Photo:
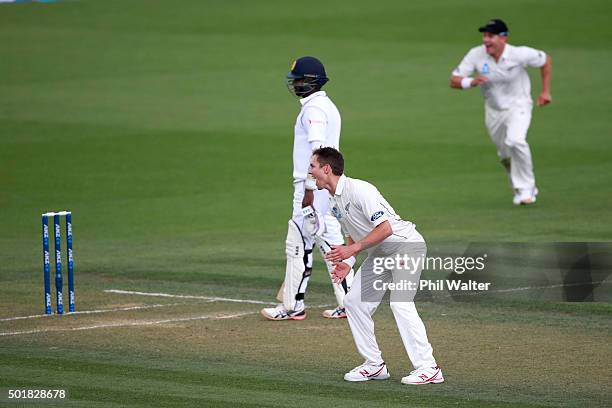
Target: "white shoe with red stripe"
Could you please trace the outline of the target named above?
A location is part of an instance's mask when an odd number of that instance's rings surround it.
[[[355,368],[349,372],[344,375],[344,380],[354,382],[366,381],[371,380],[385,380],[390,378],[385,362],[381,364],[374,365],[365,363]]]
[[[440,368],[436,366],[437,367],[427,367],[418,369],[413,371],[407,376],[402,378],[401,381],[402,384],[412,385],[435,384],[444,382],[443,374]]]

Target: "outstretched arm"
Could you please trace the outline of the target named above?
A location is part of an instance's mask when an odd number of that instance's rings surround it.
[[[540,96],[538,97],[537,104],[539,106],[543,106],[548,104],[552,102],[552,98],[551,93],[550,86],[552,74],[552,60],[550,56],[551,55],[547,55],[546,63],[540,68],[542,84],[542,90]]]

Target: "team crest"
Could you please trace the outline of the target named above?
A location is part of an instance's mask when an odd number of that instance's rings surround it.
[[[482,74],[488,74],[490,73],[490,69],[488,63],[484,63],[484,64],[481,71]]]

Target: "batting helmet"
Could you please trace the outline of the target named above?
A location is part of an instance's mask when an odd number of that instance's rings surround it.
[[[300,58],[293,62],[290,72],[287,75],[287,87],[291,93],[301,98],[309,95],[317,91],[327,83],[329,79],[326,74],[323,64],[316,58],[308,56]]]

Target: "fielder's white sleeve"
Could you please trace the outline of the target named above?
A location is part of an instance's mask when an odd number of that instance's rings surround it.
[[[540,50],[524,46],[516,47],[516,54],[520,62],[525,66],[533,67],[538,68],[542,67],[546,62],[547,58],[546,53]]]
[[[476,69],[476,62],[475,55],[477,48],[473,48],[466,54],[458,66],[453,70],[452,75],[457,76],[467,77],[471,76]]]
[[[303,113],[301,120],[303,128],[307,131],[307,139],[313,149],[319,148],[325,144],[328,120],[324,111],[317,107],[307,107]]]
[[[363,213],[367,218],[372,227],[373,228],[384,222],[389,220],[389,214],[387,208],[383,205],[384,200],[378,190],[373,185],[369,185],[364,188],[357,198],[358,204],[362,209]]]

